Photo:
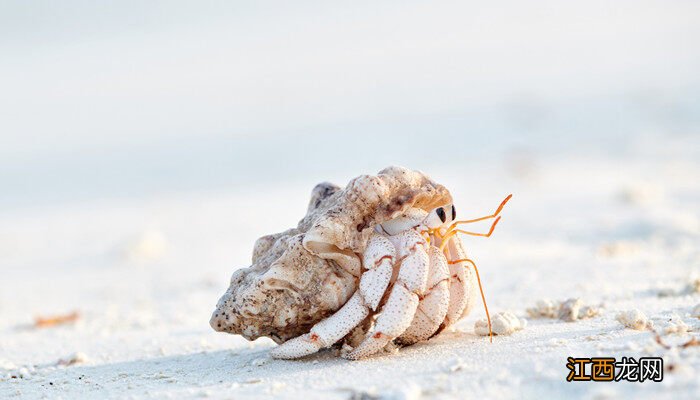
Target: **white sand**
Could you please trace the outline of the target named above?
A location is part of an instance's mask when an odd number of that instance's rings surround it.
[[[474,2],[359,2],[342,6],[309,2],[172,2],[152,2],[112,2],[107,6],[82,2],[3,2],[0,6],[0,316],[0,399],[284,398],[295,399],[447,398],[686,399],[700,394],[700,346],[668,349],[655,341],[655,331],[626,329],[615,316],[637,308],[651,321],[666,345],[676,346],[700,335],[700,94],[700,3],[685,1],[501,2],[478,5]],[[235,268],[247,266],[255,238],[294,226],[304,213],[311,188],[324,179],[342,184],[360,173],[374,173],[392,162],[424,170],[452,190],[460,216],[480,216],[493,210],[507,193],[514,194],[493,237],[464,240],[471,257],[478,262],[491,314],[508,311],[529,321],[524,329],[490,341],[472,330],[485,313],[479,307],[453,331],[390,355],[350,363],[328,352],[300,361],[269,360],[270,339],[253,343],[209,329],[209,316]],[[566,357],[638,357],[662,355],[668,368],[663,383],[566,383]],[[31,327],[33,317],[73,313],[82,315],[76,324],[38,330]],[[560,320],[556,304],[571,298],[600,309],[599,315],[574,318],[575,303]],[[529,318],[526,310],[549,298],[540,313],[557,318]]]
[[[592,162],[575,159],[548,160],[547,167],[524,179],[498,168],[430,171],[435,178],[452,188],[462,216],[488,213],[509,192],[515,193],[493,238],[466,238],[466,244],[479,264],[491,313],[510,310],[520,318],[541,299],[565,300],[574,297],[603,307],[599,316],[571,322],[544,318],[528,318],[527,327],[508,336],[496,336],[493,343],[473,332],[474,322],[484,316],[479,307],[452,332],[447,332],[428,342],[360,362],[349,362],[327,352],[299,361],[272,361],[266,354],[273,345],[268,339],[250,343],[239,337],[213,332],[208,325],[209,315],[235,267],[247,265],[253,242],[258,236],[292,226],[303,213],[313,181],[228,195],[219,193],[25,210],[1,215],[0,254],[4,267],[0,281],[0,398],[245,398],[268,397],[316,399],[345,398],[364,392],[389,398],[615,398],[685,398],[700,392],[700,346],[668,350],[656,343],[653,332],[626,329],[615,319],[618,313],[638,308],[658,326],[682,322],[688,329],[664,335],[664,342],[675,346],[699,335],[700,321],[690,313],[700,301],[700,293],[686,290],[700,270],[700,225],[698,163],[690,159],[675,161],[664,168],[633,160]],[[668,368],[663,383],[566,383],[566,356],[585,357],[606,356],[621,357],[664,356]],[[30,327],[33,316],[67,313],[76,309],[82,314],[77,324],[38,330]],[[638,200],[638,196],[621,196],[624,190],[647,192],[646,186],[663,190],[664,196]]]

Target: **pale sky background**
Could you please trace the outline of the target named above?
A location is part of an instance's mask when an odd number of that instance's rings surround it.
[[[234,189],[252,180],[268,181],[304,178],[315,182],[339,174],[353,176],[396,163],[419,168],[456,163],[466,168],[465,159],[479,157],[501,158],[515,148],[544,157],[559,154],[648,154],[648,142],[668,143],[681,136],[683,144],[700,133],[700,3],[694,1],[480,2],[329,2],[39,1],[1,1],[0,6],[0,187],[0,204],[20,205],[97,197],[135,196],[174,191]]]

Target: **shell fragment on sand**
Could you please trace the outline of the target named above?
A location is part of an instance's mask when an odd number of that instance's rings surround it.
[[[507,311],[495,314],[491,320],[493,334],[500,335],[509,335],[517,331],[523,330],[527,325],[527,321],[514,315],[513,313]],[[488,336],[489,332],[488,319],[482,319],[475,322],[474,330],[477,335],[484,336]]]
[[[697,318],[700,319],[700,303],[699,303],[692,309],[691,313],[691,317]]]
[[[644,313],[637,309],[634,309],[622,312],[617,315],[616,319],[626,328],[637,330],[650,330],[653,328],[653,324],[647,317]]]
[[[547,299],[539,300],[535,306],[526,310],[529,317],[534,318],[546,318],[559,319],[563,321],[571,322],[583,319],[595,317],[600,314],[600,306],[595,306],[585,305],[580,298],[572,298],[564,301],[554,301]]]

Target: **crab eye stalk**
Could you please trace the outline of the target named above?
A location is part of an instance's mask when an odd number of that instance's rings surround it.
[[[452,214],[452,221],[456,220],[456,210],[454,205],[453,204],[451,208]]]
[[[446,216],[445,211],[443,207],[440,207],[436,209],[436,213],[442,222],[443,223],[445,223],[446,219]]]

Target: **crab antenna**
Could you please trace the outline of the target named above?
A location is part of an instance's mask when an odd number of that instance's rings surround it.
[[[491,321],[484,293],[477,266],[471,259],[458,259],[449,263],[454,264],[462,262],[467,262],[471,264],[474,268],[478,283],[482,300],[487,318],[488,325],[489,331],[489,337],[491,344],[493,341],[493,335]]]
[[[489,233],[483,233],[473,232],[457,229],[453,229],[452,232],[457,232],[473,236],[490,237],[494,231],[497,224],[500,220],[501,218],[499,215],[494,221],[491,226],[488,232]]]
[[[439,236],[442,241],[440,246],[439,248],[440,252],[443,252],[445,247],[449,242],[450,238],[456,235],[458,233],[454,230],[449,232],[442,236]]]
[[[475,219],[454,221],[447,230],[449,231],[455,228],[459,224],[465,224],[477,222],[492,218],[494,218],[498,216],[508,201],[512,198],[512,194],[509,194],[500,204],[496,211],[493,214]]]
[[[488,233],[484,233],[474,232],[457,229],[453,227],[448,228],[444,235],[439,235],[439,231],[437,236],[442,239],[444,243],[450,238],[458,233],[461,233],[473,236],[488,237],[492,235],[494,231],[496,226],[502,217],[498,216],[494,221],[489,229]],[[441,246],[441,250],[444,249],[444,245]]]

